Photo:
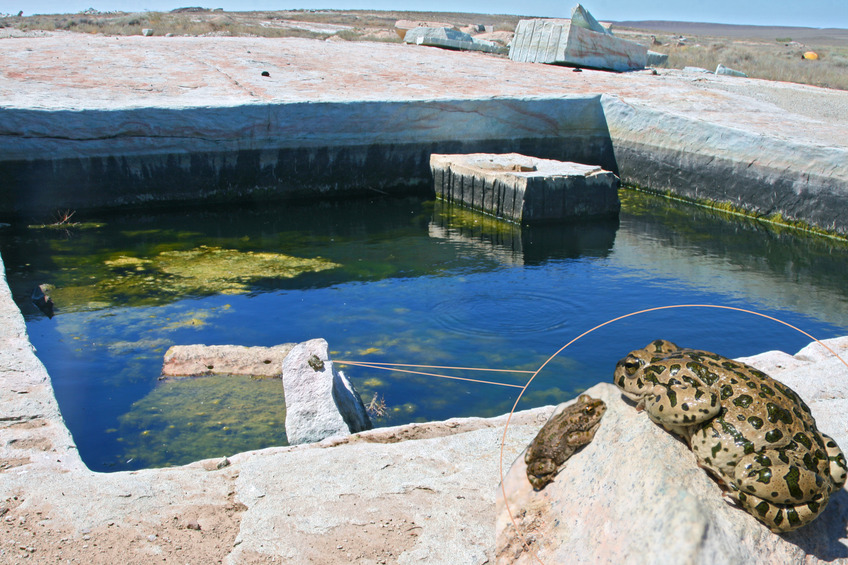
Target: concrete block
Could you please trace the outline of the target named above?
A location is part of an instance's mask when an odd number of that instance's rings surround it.
[[[650,50],[647,50],[647,66],[658,66],[666,63],[668,59],[668,55]]]
[[[748,76],[746,73],[733,69],[726,67],[720,63],[715,70],[715,74],[718,75],[730,76],[747,78]]]
[[[581,5],[577,4],[573,9],[571,19],[572,25],[578,26],[589,30],[612,35],[612,32],[601,24]]]
[[[453,26],[448,23],[423,21],[411,20],[398,20],[394,27],[401,40],[405,38],[406,33],[410,30],[420,27],[435,28],[450,28]]]
[[[450,49],[479,51],[492,53],[500,52],[505,48],[493,42],[473,38],[470,34],[452,28],[442,27],[435,28],[423,27],[417,27],[406,32],[403,39],[405,43],[446,48]]]
[[[616,71],[620,72],[643,69],[647,64],[647,48],[632,41],[621,39],[609,33],[598,32],[573,24],[572,20],[564,19],[532,19],[519,21],[508,57],[515,61],[554,64]]]
[[[432,154],[430,164],[437,198],[474,209],[506,220],[524,224],[549,222],[588,217],[616,216],[621,208],[617,192],[620,181],[616,175],[597,166],[535,158],[514,153],[504,154],[490,154],[479,153],[462,155]]]

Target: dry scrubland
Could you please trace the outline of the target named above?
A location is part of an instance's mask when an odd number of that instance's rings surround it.
[[[0,27],[24,32],[40,30],[49,31],[59,30],[110,35],[140,35],[145,28],[152,28],[157,35],[296,37],[328,39],[400,42],[393,26],[398,19],[444,22],[461,28],[474,24],[493,25],[495,32],[512,32],[521,16],[450,13],[306,10],[248,12],[227,12],[197,8],[183,8],[172,12],[104,13],[91,10],[82,13],[61,15],[9,16],[0,18]],[[640,42],[655,50],[669,55],[667,68],[701,67],[713,70],[720,64],[742,71],[755,78],[793,82],[848,90],[848,30],[816,30],[808,28],[785,28],[656,22],[626,22],[615,27],[617,34]],[[820,56],[817,61],[802,60],[802,53],[812,50]]]
[[[669,60],[663,67],[681,69],[687,66],[701,67],[714,71],[718,64],[744,72],[753,78],[792,82],[848,90],[848,29],[841,34],[822,34],[818,38],[815,30],[792,28],[767,28],[775,37],[771,39],[763,38],[763,30],[741,25],[737,30],[729,26],[716,26],[711,32],[707,26],[702,27],[698,36],[674,31],[673,24],[665,24],[655,32],[638,30],[631,28],[618,28],[616,34],[644,44],[654,51],[669,54]],[[819,56],[818,60],[803,60],[802,55],[808,51],[813,51]],[[684,32],[687,26],[681,25],[680,29]],[[794,38],[792,32],[797,31]]]

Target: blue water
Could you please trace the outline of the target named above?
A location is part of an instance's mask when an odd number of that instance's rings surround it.
[[[334,359],[388,363],[536,370],[566,343],[608,320],[644,309],[687,304],[717,305],[751,310],[774,317],[822,339],[848,334],[848,247],[832,240],[764,229],[763,225],[627,192],[620,221],[521,229],[417,199],[141,214],[102,218],[102,227],[67,231],[12,228],[0,232],[0,244],[13,293],[26,316],[31,339],[52,377],[60,407],[86,464],[96,470],[119,470],[176,464],[284,443],[282,385],[244,380],[158,382],[164,351],[173,344],[271,345],[324,337]],[[577,341],[549,363],[522,396],[520,409],[561,402],[598,382],[609,381],[617,359],[659,337],[736,358],[778,348],[793,354],[811,340],[791,327],[748,313],[709,307],[685,307],[647,312],[605,325]],[[210,287],[144,294],[114,284],[106,290],[95,285],[118,272],[102,266],[119,255],[153,259],[164,250],[195,249],[200,245],[329,260],[338,266],[289,278],[252,278],[243,293],[223,294]],[[378,426],[465,416],[494,416],[511,410],[521,388],[342,366],[367,403],[375,395],[386,403],[387,415],[373,419]],[[56,284],[56,316],[49,320],[28,301],[32,286],[45,282]],[[523,386],[529,374],[441,371],[447,374]],[[162,273],[147,272],[160,290]]]

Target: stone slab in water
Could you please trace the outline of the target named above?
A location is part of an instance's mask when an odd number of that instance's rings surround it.
[[[571,19],[530,19],[519,21],[508,57],[514,61],[554,64],[617,71],[621,72],[642,69],[647,65],[647,48],[635,42],[622,39],[608,33],[602,33],[574,25]]]
[[[588,217],[616,216],[620,208],[618,196],[619,179],[616,175],[597,166],[537,158],[514,153],[504,154],[477,153],[461,155],[433,154],[430,161],[436,196],[446,201],[458,204],[511,221],[528,224]]]
[[[170,347],[165,353],[161,376],[165,378],[170,377],[183,377],[213,375],[248,375],[258,377],[281,377],[283,361],[295,344],[289,343],[271,347],[226,345],[179,345]]]

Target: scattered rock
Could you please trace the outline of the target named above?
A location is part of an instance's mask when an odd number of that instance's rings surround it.
[[[282,363],[295,344],[284,344],[271,347],[253,347],[230,345],[209,346],[205,345],[188,345],[172,346],[166,351],[161,374],[163,378],[216,375],[248,375],[258,377],[282,377]]]
[[[748,76],[746,73],[726,67],[720,63],[716,68],[715,73],[717,75],[730,76],[747,78]]]
[[[570,20],[562,19],[531,19],[519,21],[509,52],[509,58],[515,61],[554,64],[583,67],[620,72],[643,69],[647,63],[647,48],[635,42],[618,38],[608,29],[599,24],[579,3],[574,9]]]
[[[599,23],[581,4],[577,4],[572,10],[571,21],[572,25],[596,32],[605,34],[612,35],[611,31]]]
[[[286,433],[289,444],[314,443],[333,436],[346,435],[370,429],[372,425],[360,396],[341,371],[337,371],[329,357],[327,341],[320,339],[314,339],[295,346],[284,360],[282,377],[286,404]]]
[[[42,284],[37,286],[33,289],[31,297],[32,303],[50,319],[54,316],[54,305],[52,299],[48,293],[53,288],[52,285]]]
[[[407,31],[403,39],[405,43],[453,49],[479,51],[493,53],[503,52],[504,48],[496,43],[475,38],[468,34],[453,28],[443,27],[432,28],[424,27],[418,27]]]
[[[668,59],[668,55],[650,50],[647,50],[647,66],[656,66],[664,64]]]
[[[145,36],[151,36],[154,34],[154,30],[150,28],[146,28],[142,29],[142,35]]]
[[[421,27],[428,28],[452,28],[453,26],[449,23],[425,21],[403,20],[398,20],[395,24],[395,30],[402,41],[409,30]]]

